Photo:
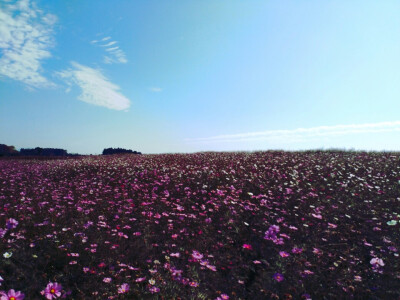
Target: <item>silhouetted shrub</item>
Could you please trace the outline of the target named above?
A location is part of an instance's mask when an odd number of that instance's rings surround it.
[[[102,153],[104,155],[121,154],[141,154],[141,152],[133,151],[129,149],[117,148],[105,148]]]

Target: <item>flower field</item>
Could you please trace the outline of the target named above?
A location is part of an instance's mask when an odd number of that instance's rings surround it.
[[[327,152],[271,152],[93,156],[63,159],[0,159],[0,299],[272,299],[400,299],[400,153]]]

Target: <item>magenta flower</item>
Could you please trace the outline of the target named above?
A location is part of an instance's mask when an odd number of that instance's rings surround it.
[[[243,247],[245,249],[252,250],[252,246],[249,244],[243,244],[242,248]]]
[[[105,277],[103,280],[103,282],[108,283],[109,283],[113,280],[109,277]]]
[[[25,295],[19,291],[15,291],[14,289],[10,289],[7,293],[3,291],[0,292],[0,300],[21,300],[25,298]]]
[[[130,289],[128,284],[127,283],[123,283],[118,289],[118,293],[120,294],[127,293],[129,290]]]
[[[302,253],[303,249],[301,248],[295,247],[292,249],[292,253],[297,254]]]
[[[372,258],[370,262],[370,263],[374,268],[378,268],[379,266],[383,266],[385,265],[382,259],[376,258]]]
[[[193,250],[192,255],[193,258],[197,260],[199,260],[203,258],[203,255],[202,254],[195,250]]]
[[[7,229],[0,228],[0,238],[3,238],[7,232]]]
[[[280,227],[277,225],[271,225],[267,231],[265,233],[264,239],[268,240],[272,240],[275,244],[279,244],[280,245],[284,244],[284,242],[282,238],[278,238],[277,235],[279,232],[280,231]]]
[[[280,251],[279,254],[280,256],[284,258],[289,256],[289,253],[288,253],[284,251]]]
[[[283,275],[279,273],[275,273],[273,276],[273,280],[274,279],[279,282],[280,282],[284,280],[284,276]]]
[[[18,221],[12,218],[11,218],[7,221],[6,225],[7,229],[11,230],[12,229],[16,228],[19,223],[18,222]]]
[[[147,278],[144,277],[140,277],[142,278],[138,278],[134,281],[137,282],[141,282],[145,280]]]
[[[149,290],[151,293],[158,293],[160,290],[158,287],[152,286],[151,286]]]
[[[47,298],[45,299],[51,300],[55,298],[57,298],[61,296],[61,292],[62,288],[61,284],[49,282],[44,291],[42,291],[42,294]]]

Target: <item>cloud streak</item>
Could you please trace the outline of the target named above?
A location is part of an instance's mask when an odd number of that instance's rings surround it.
[[[155,93],[162,92],[163,89],[159,87],[151,87],[148,89],[152,92],[157,92]]]
[[[57,73],[59,76],[66,81],[69,86],[76,85],[81,88],[81,93],[78,98],[80,100],[95,105],[104,107],[115,110],[127,110],[130,106],[130,100],[119,92],[120,87],[110,82],[99,70],[88,67],[75,62],[71,62],[72,68]]]
[[[119,47],[120,46],[114,46],[119,42],[115,41],[110,41],[112,37],[108,36],[99,40],[93,40],[91,43],[99,46],[105,48],[107,55],[105,55],[103,60],[105,64],[120,63],[127,63],[128,61],[125,54]]]
[[[0,47],[2,54],[0,61],[0,75],[22,82],[31,88],[38,88],[54,86],[55,85],[42,75],[42,71],[41,64],[44,59],[51,57],[49,49],[53,47],[54,43],[53,38],[53,26],[57,20],[56,16],[51,14],[45,14],[33,3],[28,0],[22,0],[15,3],[6,3],[0,4]]]
[[[394,121],[392,122],[385,122],[375,123],[359,124],[324,126],[305,128],[300,128],[289,130],[273,130],[257,132],[253,132],[237,134],[223,135],[201,138],[192,138],[186,139],[186,142],[193,143],[222,143],[237,142],[260,141],[271,141],[276,142],[276,141],[288,143],[308,140],[322,137],[339,136],[354,134],[367,133],[399,132],[400,132],[400,121]]]

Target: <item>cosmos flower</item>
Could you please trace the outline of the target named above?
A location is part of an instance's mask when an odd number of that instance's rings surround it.
[[[370,263],[373,267],[378,268],[379,266],[383,266],[385,265],[382,259],[378,258],[372,258],[370,262]]]
[[[7,232],[7,229],[0,228],[0,238],[3,238]]]
[[[42,291],[42,294],[47,298],[45,299],[51,300],[57,298],[58,298],[61,296],[61,292],[62,288],[61,284],[49,282],[45,289],[45,290]]]
[[[280,251],[279,254],[280,256],[284,258],[285,257],[291,256],[290,255],[290,254],[284,251]]]
[[[195,250],[193,250],[192,255],[193,258],[197,260],[201,260],[203,257],[203,255],[199,252]]]
[[[3,291],[0,292],[0,300],[21,300],[25,298],[25,295],[19,291],[15,291],[14,289],[10,289],[7,293]]]
[[[127,283],[123,283],[118,289],[118,293],[120,294],[127,293],[129,290],[130,289],[128,284]]]
[[[252,250],[252,246],[249,244],[243,244],[242,248],[250,250]]]
[[[6,223],[6,228],[9,230],[16,228],[18,225],[19,224],[18,221],[12,218],[10,218]]]
[[[158,293],[160,290],[158,287],[152,286],[149,288],[149,291],[152,293]]]
[[[284,280],[284,276],[283,275],[279,273],[275,273],[273,276],[273,280],[274,279],[279,282],[280,282]]]
[[[301,248],[295,247],[292,249],[292,253],[297,254],[304,252],[303,251],[303,249]]]

